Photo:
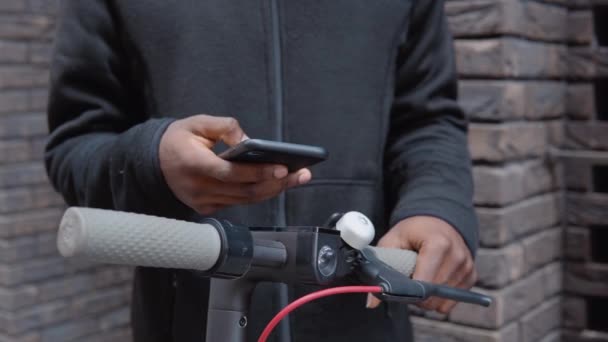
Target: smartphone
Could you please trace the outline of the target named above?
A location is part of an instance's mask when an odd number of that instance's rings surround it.
[[[268,163],[273,164],[281,164],[287,166],[290,173],[299,169],[314,165],[327,159],[328,153],[323,147],[290,143],[257,139],[248,139],[238,144],[219,154],[220,157],[226,160],[238,162]]]

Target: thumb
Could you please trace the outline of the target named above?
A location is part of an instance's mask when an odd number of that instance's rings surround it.
[[[189,123],[188,128],[194,133],[208,140],[208,144],[213,145],[218,141],[222,141],[230,146],[236,145],[244,140],[248,139],[247,135],[243,131],[239,123],[235,118],[229,117],[219,117],[207,115],[197,115],[188,119]]]
[[[378,307],[380,305],[381,301],[373,295],[370,293],[367,294],[366,308],[370,309],[374,309]]]
[[[406,233],[401,231],[397,225],[387,232],[378,242],[377,246],[381,247],[412,250],[413,246],[408,237]],[[380,305],[381,301],[376,297],[369,293],[367,296],[366,308],[371,309],[377,308]]]

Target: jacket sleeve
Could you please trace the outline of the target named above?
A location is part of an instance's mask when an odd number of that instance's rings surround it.
[[[171,119],[149,119],[141,108],[136,84],[129,81],[131,73],[128,60],[122,49],[111,12],[104,1],[64,1],[54,49],[48,110],[48,122],[51,133],[45,150],[45,164],[52,184],[64,197],[68,204],[145,213],[175,217],[185,215],[189,210],[174,197],[163,178],[158,159],[158,144]]]
[[[463,237],[474,256],[478,239],[478,225],[472,201],[473,191],[470,159],[467,142],[467,120],[457,103],[457,88],[453,44],[443,11],[443,0],[419,0],[414,2],[407,35],[398,52],[395,91],[385,155],[386,177],[390,200],[394,206],[390,218],[391,226],[408,217],[419,215],[428,215],[440,218],[451,224]]]

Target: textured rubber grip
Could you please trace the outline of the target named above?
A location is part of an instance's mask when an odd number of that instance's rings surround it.
[[[61,254],[66,257],[79,256],[95,262],[140,266],[202,270],[208,270],[214,266],[219,257],[221,249],[221,238],[216,228],[208,224],[199,224],[171,219],[116,211],[72,207],[65,212],[61,221],[57,241],[57,245]]]
[[[368,248],[374,251],[376,255],[379,259],[399,272],[409,277],[411,276],[414,271],[417,257],[417,253],[413,251],[392,248],[374,247],[369,246]]]

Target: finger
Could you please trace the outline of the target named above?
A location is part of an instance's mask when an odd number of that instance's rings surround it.
[[[440,269],[433,281],[433,283],[446,285],[453,287],[459,287],[465,285],[471,277],[474,270],[474,267],[468,250],[455,248],[451,248]],[[431,298],[427,304],[430,309],[439,309],[440,307],[449,305],[450,300],[434,297],[436,298]]]
[[[412,276],[413,279],[428,282],[433,282],[444,261],[445,257],[448,253],[449,246],[437,239],[436,241],[432,241],[426,244],[419,250],[415,270]]]
[[[377,308],[380,305],[381,301],[376,297],[371,294],[368,293],[367,295],[366,308],[371,309]]]
[[[448,255],[449,247],[449,240],[447,243],[442,239],[436,239],[427,243],[420,249],[415,270],[412,277],[413,279],[433,283],[445,261],[445,256]],[[435,298],[431,298],[418,304],[420,306],[428,310],[434,310],[440,303],[442,299]]]
[[[443,303],[437,308],[437,311],[443,314],[446,314],[450,312],[457,303],[457,302],[452,300],[448,300]]]
[[[467,276],[462,279],[459,283],[454,286],[462,289],[469,289],[475,284],[477,276],[475,271],[473,268],[473,272],[468,274]],[[450,312],[454,307],[458,303],[450,300],[443,303],[438,307],[437,311],[446,314]]]
[[[281,180],[276,180],[254,183],[242,188],[244,197],[249,199],[250,203],[260,202],[277,196],[286,189],[301,185],[310,180],[310,172],[307,170],[302,170],[289,175],[285,178]]]
[[[312,175],[310,170],[306,168],[303,168],[290,175],[289,176],[287,183],[287,188],[291,188],[296,186],[303,185],[307,183],[312,179]]]
[[[284,165],[272,164],[244,163],[229,162],[216,156],[210,156],[206,162],[204,167],[200,170],[203,175],[207,175],[222,182],[229,183],[255,183],[269,180],[284,179],[288,174],[288,170]]]
[[[220,140],[230,146],[233,146],[248,138],[240,126],[239,122],[235,118],[229,117],[223,117],[207,115],[197,115],[188,119],[189,127],[193,133],[195,133],[215,143],[215,142]]]

